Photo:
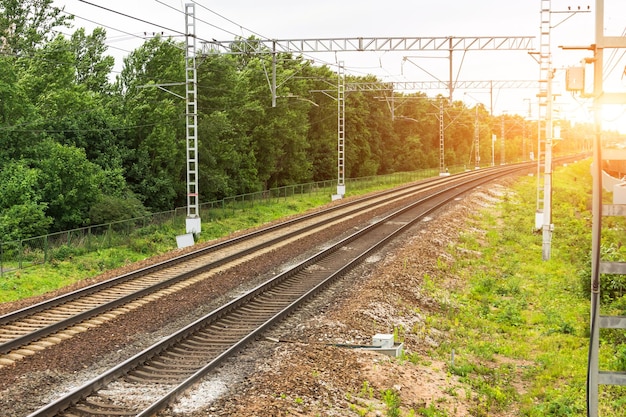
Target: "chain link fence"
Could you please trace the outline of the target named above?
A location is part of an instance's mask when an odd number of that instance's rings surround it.
[[[186,206],[171,211],[156,213],[137,218],[98,225],[89,226],[15,241],[0,242],[0,276],[31,266],[44,264],[54,259],[66,259],[70,257],[122,245],[129,244],[134,234],[142,230],[155,226],[161,226],[170,223],[174,230],[185,229]],[[336,190],[336,180],[317,182],[279,187],[264,191],[239,195],[200,204],[200,215],[203,220],[218,219],[233,215],[236,211],[257,205],[270,204],[305,195],[332,195]],[[349,191],[370,189],[400,184],[439,175],[436,169],[418,171],[351,179],[346,179],[346,187]],[[462,167],[454,170],[462,171]]]

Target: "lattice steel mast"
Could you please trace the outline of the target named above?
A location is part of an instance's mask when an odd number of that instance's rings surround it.
[[[345,87],[344,63],[340,61],[338,64],[338,81],[337,94],[338,114],[338,169],[337,192],[333,197],[333,199],[342,198],[345,194],[346,190],[345,183]]]
[[[195,3],[185,3],[185,9],[186,45],[185,62],[186,84],[186,109],[185,113],[186,123],[186,152],[187,206],[186,232],[196,234],[201,232],[201,223],[199,205],[198,176],[197,98],[196,44],[196,32]]]

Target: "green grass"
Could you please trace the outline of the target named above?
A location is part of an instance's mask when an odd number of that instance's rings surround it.
[[[176,249],[176,236],[185,233],[184,224],[175,227],[169,222],[159,226],[151,225],[126,234],[112,234],[107,244],[103,244],[100,249],[89,251],[83,246],[64,246],[48,250],[48,262],[43,263],[44,255],[42,249],[31,251],[23,262],[26,267],[4,274],[0,280],[0,303],[14,301],[47,293],[97,275],[105,271],[120,267]],[[260,226],[269,222],[301,213],[328,203],[331,195],[319,194],[299,195],[249,204],[238,203],[235,207],[209,210],[208,215],[202,217],[202,232],[199,236],[198,243],[210,241],[243,230]],[[359,195],[400,185],[388,182],[384,184],[364,184],[349,190],[348,196]],[[18,261],[4,263],[3,267],[7,269],[17,269]]]
[[[523,416],[584,416],[589,314],[589,291],[591,235],[591,216],[590,212],[591,184],[589,165],[587,161],[556,170],[554,174],[553,219],[555,225],[551,260],[542,261],[542,235],[533,232],[536,192],[536,178],[522,177],[498,206],[475,214],[457,246],[482,254],[478,256],[456,253],[457,261],[449,265],[442,262],[437,273],[424,277],[424,289],[442,304],[438,313],[424,313],[426,326],[449,332],[451,338],[431,354],[447,361],[454,349],[456,359],[447,372],[458,377],[464,386],[457,391],[471,393],[473,400],[472,416],[484,416],[513,407]],[[116,267],[131,263],[173,249],[176,235],[184,232],[166,225],[144,229],[116,242],[113,248],[89,252],[70,247],[59,248],[49,263],[24,269],[5,275],[0,282],[0,303],[48,292]],[[329,196],[314,195],[276,200],[267,204],[216,212],[203,219],[201,241],[207,241],[304,211],[328,202]],[[626,334],[608,330],[602,333],[601,363],[605,369],[626,370]],[[602,277],[608,288],[603,288],[603,313],[626,314],[626,284],[618,277]],[[612,260],[626,260],[626,247],[622,243],[625,219],[610,219],[605,222],[604,254]],[[626,389],[618,387],[601,387],[600,415],[622,415],[626,402]],[[451,273],[465,283],[458,291],[443,294],[437,283]],[[395,413],[401,398],[389,391],[385,395],[389,412]],[[432,404],[417,411],[422,415],[438,415]],[[403,335],[424,329],[402,329]],[[515,389],[521,384],[525,386],[524,390]]]
[[[585,394],[589,317],[589,300],[588,295],[591,216],[588,210],[592,187],[588,161],[555,170],[553,218],[555,224],[550,261],[542,261],[542,234],[533,232],[536,191],[536,178],[521,178],[506,198],[494,209],[486,209],[471,220],[472,230],[486,231],[481,234],[469,232],[461,237],[460,247],[481,253],[480,257],[460,255],[449,272],[463,279],[464,289],[437,298],[451,300],[441,314],[433,314],[429,319],[430,325],[441,330],[447,329],[452,337],[434,353],[442,359],[449,358],[453,349],[458,360],[450,369],[478,398],[471,415],[483,416],[515,406],[523,416],[584,416],[586,412]],[[618,388],[604,388],[600,415],[623,415],[623,390]],[[614,367],[626,366],[626,345],[618,345],[613,354],[607,354],[600,360]],[[626,306],[626,300],[616,296],[610,300],[614,306]],[[514,380],[528,387],[520,392],[514,388]]]

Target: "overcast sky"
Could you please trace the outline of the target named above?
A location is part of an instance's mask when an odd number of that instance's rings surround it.
[[[534,36],[534,48],[539,49],[540,15],[541,0],[317,0],[313,1],[275,0],[238,0],[220,1],[196,0],[196,32],[199,39],[233,40],[236,36],[255,36],[268,39],[294,39],[372,37],[419,37]],[[121,69],[122,57],[142,43],[146,33],[163,32],[167,35],[178,36],[185,31],[184,0],[94,0],[56,0],[54,4],[77,16],[74,27],[84,27],[90,32],[96,25],[105,26],[109,37],[109,52],[117,58],[116,70]],[[357,75],[374,74],[384,81],[449,81],[449,61],[445,52],[346,52],[307,54],[307,58],[331,65],[343,60],[347,72]],[[553,68],[557,68],[557,90],[564,82],[564,68],[579,64],[582,58],[592,55],[589,51],[561,51],[558,46],[587,46],[594,43],[595,19],[595,1],[579,2],[551,0]],[[510,80],[536,80],[539,76],[539,64],[525,51],[458,51],[453,54],[453,78],[463,81]],[[537,90],[495,90],[492,97],[486,90],[455,91],[453,99],[465,101],[470,106],[477,101],[489,106],[493,100],[493,114],[511,113],[528,114],[528,98],[535,104]],[[626,0],[605,0],[605,34],[622,35],[626,25]],[[626,78],[621,79],[626,61],[622,56],[611,75],[612,91],[626,90]],[[582,101],[575,101],[563,90],[564,111],[580,111],[588,106]],[[591,13],[565,13],[569,8],[586,10],[589,5]],[[425,91],[430,97],[439,94],[447,95],[447,91]],[[536,104],[530,110],[536,118]]]

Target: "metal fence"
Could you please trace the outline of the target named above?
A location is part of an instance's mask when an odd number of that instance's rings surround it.
[[[171,211],[156,213],[141,217],[98,225],[89,226],[16,241],[0,242],[0,276],[30,266],[43,264],[54,259],[61,260],[103,249],[129,244],[135,233],[146,232],[151,228],[160,227],[169,223],[175,229],[185,229],[186,206]],[[242,209],[281,201],[306,195],[332,195],[336,190],[336,180],[317,182],[279,187],[264,191],[239,195],[200,204],[200,215],[203,220],[217,219],[227,217]],[[366,190],[405,183],[438,175],[437,169],[424,170],[369,177],[346,179],[346,189],[350,192]],[[463,167],[456,167],[450,170],[456,172],[463,170]]]

